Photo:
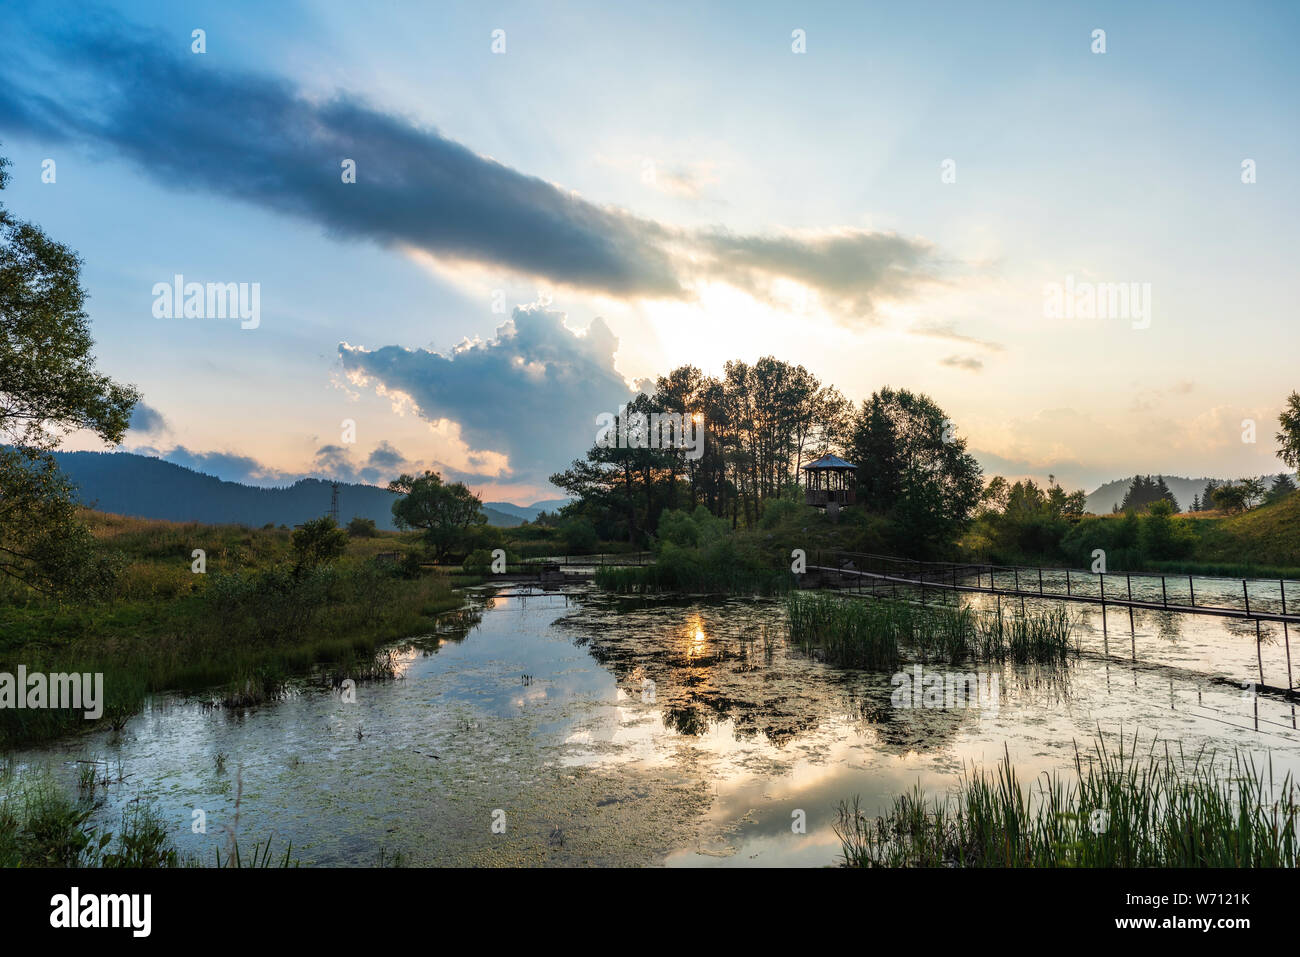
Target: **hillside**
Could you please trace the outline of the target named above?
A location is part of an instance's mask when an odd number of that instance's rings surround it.
[[[1205,519],[1197,556],[1201,560],[1281,567],[1300,567],[1300,493],[1293,493],[1279,502],[1243,513],[1216,519]]]
[[[107,512],[136,517],[211,524],[240,524],[257,527],[268,524],[292,526],[328,513],[331,500],[331,483],[320,479],[304,479],[284,488],[260,488],[222,480],[157,458],[122,452],[59,452],[54,454],[59,466],[78,487],[82,504]],[[359,483],[339,483],[339,516],[343,524],[355,516],[373,519],[380,529],[394,529],[391,508],[395,495],[383,488]],[[519,517],[484,507],[490,525],[512,527],[522,524]]]

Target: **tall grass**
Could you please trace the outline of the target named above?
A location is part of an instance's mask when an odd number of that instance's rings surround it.
[[[1291,774],[1275,783],[1271,765],[1260,769],[1250,756],[1236,751],[1226,763],[1203,751],[1191,756],[1153,744],[1140,754],[1137,736],[1112,751],[1099,733],[1090,754],[1076,752],[1073,776],[1041,775],[1028,791],[1021,783],[1007,752],[994,771],[968,771],[955,795],[928,801],[919,787],[895,799],[885,815],[872,819],[863,813],[858,800],[840,803],[837,830],[845,865],[861,867],[1295,867],[1300,851],[1296,820],[1300,807]]]
[[[1071,638],[1074,631],[1071,617],[1067,609],[1060,605],[1054,605],[1045,610],[1029,612],[1017,608],[1009,611],[1004,607],[984,612],[972,618],[975,624],[973,644],[976,656],[982,660],[1018,663],[1061,663],[1066,661],[1072,648]]]
[[[905,654],[924,660],[956,662],[969,657],[977,660],[1022,663],[1061,663],[1069,657],[1074,626],[1066,609],[1054,607],[1045,611],[976,611],[966,606],[922,605],[888,599],[852,599],[824,593],[791,593],[786,602],[789,635],[793,643],[806,653],[816,653],[832,665],[873,669],[893,669]]]

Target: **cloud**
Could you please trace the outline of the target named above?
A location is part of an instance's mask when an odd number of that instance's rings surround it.
[[[96,24],[64,33],[52,49],[0,43],[0,126],[46,140],[76,142],[127,158],[163,184],[234,197],[317,223],[334,235],[417,251],[451,264],[472,263],[620,298],[692,299],[699,281],[720,280],[765,297],[773,280],[792,279],[809,286],[846,320],[870,320],[879,301],[910,296],[924,283],[936,280],[936,265],[928,242],[852,228],[771,235],[736,235],[721,229],[681,229],[583,199],[568,189],[505,166],[408,118],[391,114],[343,91],[327,99],[309,97],[277,77],[219,70],[204,57],[168,53],[175,41],[101,18]],[[356,184],[343,184],[340,163],[346,158],[356,161]],[[686,189],[692,179],[674,174],[668,181]]]
[[[958,333],[953,323],[937,323],[933,322],[918,325],[909,331],[914,335],[940,339],[979,347],[992,352],[1001,352],[1004,348],[1001,344]]]
[[[315,454],[313,461],[314,470],[311,474],[336,481],[355,482],[384,486],[404,472],[418,473],[424,471],[425,465],[408,459],[399,450],[386,441],[382,441],[359,463],[353,460],[353,451],[350,447],[328,444],[320,447]],[[439,463],[433,463],[433,468],[450,481],[459,481],[480,477],[475,475],[467,476],[462,472]]]
[[[132,432],[148,435],[160,435],[169,431],[169,427],[164,416],[159,411],[140,400],[133,410],[129,421],[128,430]]]
[[[969,371],[981,371],[985,364],[980,360],[974,357],[953,355],[945,357],[940,360],[940,364],[948,367],[957,368]]]
[[[597,414],[614,411],[633,394],[613,364],[618,342],[601,318],[595,318],[585,332],[574,332],[564,324],[564,314],[541,305],[518,307],[490,341],[465,341],[447,354],[391,345],[372,350],[342,342],[338,348],[342,364],[352,383],[398,393],[413,402],[421,416],[433,423],[449,420],[459,424],[461,437],[471,448],[491,450],[507,455],[512,481],[543,481],[557,466],[579,456],[595,442]],[[488,456],[480,455],[479,464],[488,464]]]
[[[181,444],[167,449],[140,445],[129,449],[132,453],[152,456],[227,481],[262,487],[288,486],[301,479],[313,478],[383,486],[403,472],[421,472],[430,467],[450,481],[472,481],[481,477],[434,462],[426,464],[408,459],[388,442],[382,441],[359,461],[354,460],[352,447],[325,444],[316,451],[309,469],[302,471],[289,471],[269,466],[255,458],[232,452],[191,450]]]
[[[791,279],[817,291],[843,318],[870,318],[880,300],[909,298],[923,285],[936,281],[930,244],[889,233],[847,229],[833,231],[803,232],[774,236],[744,236],[722,231],[705,232],[698,236],[698,252],[705,259],[699,268],[704,273],[754,294],[768,297],[773,279]]]

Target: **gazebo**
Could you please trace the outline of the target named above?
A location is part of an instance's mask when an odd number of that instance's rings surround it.
[[[830,454],[826,454],[814,461],[801,467],[805,474],[805,501],[807,505],[823,508],[830,506],[850,505],[855,504],[855,492],[851,475],[858,470],[856,466]]]

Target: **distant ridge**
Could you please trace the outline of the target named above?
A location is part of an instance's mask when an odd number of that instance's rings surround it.
[[[240,524],[258,527],[267,524],[294,526],[329,512],[332,482],[314,478],[302,479],[284,488],[261,488],[223,480],[153,457],[124,452],[55,452],[58,465],[78,487],[82,504],[102,511],[136,517],[213,524]],[[340,523],[345,524],[355,516],[373,519],[380,529],[394,529],[391,507],[395,494],[375,485],[339,482]],[[518,516],[484,507],[490,525],[512,527],[522,523]]]
[[[570,503],[572,499],[564,498],[538,501],[528,506],[520,506],[505,502],[484,502],[484,509],[490,508],[503,513],[514,516],[526,521],[533,521],[542,511],[554,513],[564,506]]]

